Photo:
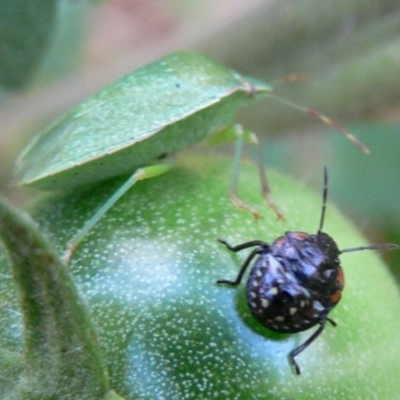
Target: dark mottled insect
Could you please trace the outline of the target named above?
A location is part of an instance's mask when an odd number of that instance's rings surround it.
[[[328,182],[328,171],[324,167],[324,179],[323,202],[319,228],[316,235],[303,232],[286,232],[284,236],[278,238],[271,244],[258,240],[247,242],[236,246],[232,246],[222,239],[217,239],[231,251],[237,252],[250,247],[255,247],[243,264],[235,281],[225,280],[218,280],[217,283],[235,286],[239,285],[247,268],[255,257],[258,257],[253,266],[247,282],[247,303],[253,315],[259,322],[270,330],[282,333],[298,333],[319,324],[318,329],[302,344],[289,353],[289,361],[299,375],[301,370],[294,358],[309,346],[323,331],[328,320],[335,327],[336,323],[327,316],[341,299],[341,293],[344,287],[344,276],[339,257],[341,253],[369,249],[394,249],[400,246],[393,244],[383,244],[339,250],[334,240],[327,234],[322,231],[325,216]]]

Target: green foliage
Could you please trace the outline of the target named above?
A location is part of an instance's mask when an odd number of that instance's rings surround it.
[[[248,201],[257,205],[265,218],[257,223],[231,205],[226,197],[230,168],[225,160],[200,158],[190,153],[180,161],[180,167],[166,176],[141,183],[118,203],[87,238],[73,260],[70,272],[57,262],[57,256],[35,226],[17,212],[6,224],[2,213],[0,229],[9,251],[0,245],[0,385],[0,397],[8,400],[39,399],[121,398],[109,389],[103,359],[105,359],[113,388],[130,399],[188,398],[299,399],[319,398],[346,399],[362,398],[393,399],[399,394],[398,310],[400,303],[398,291],[378,256],[372,252],[343,255],[342,262],[347,280],[343,299],[331,315],[339,323],[336,329],[329,326],[319,340],[298,358],[303,374],[297,378],[288,367],[286,354],[311,334],[273,335],[254,321],[245,305],[243,287],[237,291],[215,285],[215,279],[234,277],[242,259],[231,255],[214,240],[221,236],[236,244],[253,238],[271,241],[287,230],[316,231],[321,201],[293,181],[274,173],[270,176],[275,200],[288,219],[279,224],[260,201],[254,169],[246,167],[242,188]],[[392,1],[328,1],[317,4],[307,0],[269,6],[249,25],[255,36],[249,37],[238,21],[226,37],[212,38],[212,46],[218,59],[231,50],[237,59],[227,56],[230,65],[269,80],[295,70],[311,73],[311,82],[287,98],[325,110],[329,115],[374,116],[398,100],[398,29],[399,7]],[[353,207],[360,219],[393,231],[394,241],[398,241],[398,183],[397,126],[375,125],[354,130],[371,147],[372,155],[367,158],[341,138],[326,141],[330,154],[323,154],[311,171],[332,160],[332,197],[341,198],[345,207]],[[9,89],[18,89],[30,81],[41,64],[55,30],[56,0],[13,0],[0,3],[0,84]],[[67,241],[122,182],[117,178],[94,187],[39,199],[33,209],[42,229],[50,235],[61,254]],[[304,118],[270,102],[260,106],[256,123],[259,133],[269,126],[298,128]],[[344,247],[363,244],[363,239],[330,204],[325,229]],[[126,98],[114,108],[104,105],[108,119],[93,127],[92,113],[87,127],[96,131],[105,128],[106,136],[120,132],[127,120]],[[291,155],[283,151],[278,164],[299,158],[300,147],[306,147],[306,160],[315,159],[315,147],[302,144]],[[53,54],[58,69],[62,58],[71,57],[71,49],[59,44]],[[67,22],[64,37],[77,48],[76,30]],[[40,147],[27,168],[36,168],[46,152]],[[163,154],[167,141],[162,139],[158,156]],[[82,130],[82,120],[74,113],[71,127],[77,119]],[[92,324],[100,337],[97,344]],[[104,177],[94,166],[90,171]],[[277,156],[274,148],[268,162]],[[255,59],[259,67],[249,67]],[[290,84],[281,90],[293,90]],[[73,24],[82,20],[72,17]],[[180,99],[183,107],[188,99]]]
[[[24,86],[33,76],[42,60],[44,54],[48,48],[53,34],[56,15],[57,0],[14,0],[10,1],[4,0],[0,4],[0,57],[1,61],[0,68],[0,84],[8,89],[15,89]]]
[[[20,311],[23,317],[23,355],[2,348],[0,354],[1,379],[7,380],[0,388],[1,398],[22,399],[70,399],[74,398],[85,399],[103,399],[108,391],[107,375],[96,340],[94,331],[66,266],[61,263],[51,245],[37,229],[36,224],[26,215],[15,209],[5,201],[0,200],[0,236],[6,248],[11,261],[12,277],[18,292]],[[12,329],[16,326],[6,324],[3,328]],[[10,271],[4,271],[4,276],[8,275]],[[14,308],[8,303],[8,310]]]

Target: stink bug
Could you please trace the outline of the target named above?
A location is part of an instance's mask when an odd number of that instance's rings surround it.
[[[263,325],[269,329],[281,333],[298,333],[319,324],[315,332],[303,343],[289,353],[288,358],[296,373],[300,375],[300,369],[295,357],[309,346],[323,331],[327,321],[336,326],[335,322],[328,317],[331,310],[337,305],[341,298],[341,293],[344,287],[344,276],[339,257],[342,253],[347,252],[370,249],[395,249],[400,246],[393,244],[381,244],[351,248],[340,250],[332,237],[322,231],[325,216],[328,185],[328,170],[324,167],[324,178],[323,201],[319,227],[316,235],[298,231],[294,232],[289,231],[277,239],[271,244],[260,240],[256,240],[232,246],[222,239],[217,240],[235,253],[247,248],[255,247],[243,264],[235,281],[218,279],[217,283],[235,286],[239,285],[247,268],[254,258],[258,257],[254,263],[248,279],[246,292],[247,302],[253,316]]]
[[[20,185],[49,190],[62,189],[85,185],[108,178],[124,174],[131,175],[126,181],[86,223],[69,242],[63,259],[68,262],[74,250],[100,218],[138,181],[154,177],[167,171],[171,165],[167,163],[152,165],[167,155],[176,152],[218,131],[222,137],[231,138],[233,130],[238,139],[237,149],[241,148],[240,139],[254,140],[254,135],[239,129],[231,129],[237,110],[263,96],[270,96],[305,112],[340,131],[367,153],[368,149],[350,133],[315,110],[307,109],[271,95],[272,87],[264,82],[239,74],[202,55],[186,51],[170,54],[158,61],[145,66],[118,80],[87,100],[52,124],[27,147],[17,161],[16,178]],[[236,196],[237,161],[231,187],[231,197],[238,206],[257,214]],[[262,192],[269,205],[281,216],[269,197],[269,188],[265,175],[260,169]],[[234,159],[240,160],[240,154]]]

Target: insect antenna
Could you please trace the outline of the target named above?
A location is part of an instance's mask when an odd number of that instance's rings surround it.
[[[367,246],[362,246],[344,249],[339,251],[341,252],[340,253],[350,252],[364,250],[377,250],[382,249],[391,250],[400,248],[400,246],[396,244],[389,243],[387,244],[379,244]]]
[[[323,199],[321,215],[319,227],[317,234],[321,233],[324,222],[325,215],[326,211],[326,205],[328,190],[328,171],[326,166],[324,166],[323,170],[324,180],[323,195]]]

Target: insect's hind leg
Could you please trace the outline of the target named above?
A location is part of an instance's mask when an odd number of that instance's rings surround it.
[[[165,163],[154,165],[141,168],[135,171],[128,179],[96,212],[85,224],[81,230],[67,243],[67,247],[62,257],[63,262],[68,265],[73,254],[81,242],[89,232],[112,206],[133,186],[140,180],[148,179],[162,174],[168,171],[172,167],[172,163]]]
[[[298,364],[294,358],[298,355],[314,342],[323,331],[325,327],[327,321],[328,321],[334,326],[336,326],[336,324],[333,320],[329,318],[325,318],[320,322],[320,326],[319,327],[306,341],[296,348],[290,352],[288,356],[290,364],[293,366],[297,375],[300,375],[300,368]]]

